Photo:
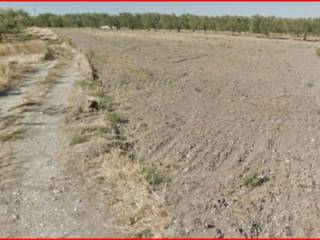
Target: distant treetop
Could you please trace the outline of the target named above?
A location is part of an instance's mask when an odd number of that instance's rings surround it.
[[[139,29],[155,30],[160,29],[175,30],[179,32],[182,28],[194,31],[229,31],[233,33],[240,33],[244,32],[259,33],[269,36],[270,33],[282,33],[300,36],[306,39],[308,35],[320,35],[320,18],[290,18],[268,17],[257,15],[249,17],[224,15],[226,16],[200,16],[189,14],[178,15],[172,14],[146,13],[139,13],[135,14],[124,12],[117,15],[111,15],[107,13],[93,13],[71,14],[59,15],[47,13],[36,16],[30,16],[22,10],[0,9],[0,36],[5,33],[18,31],[25,27],[31,26],[46,27],[85,27],[98,28],[102,26],[109,26],[113,29],[127,28],[132,30]]]

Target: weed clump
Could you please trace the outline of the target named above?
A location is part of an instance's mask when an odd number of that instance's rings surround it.
[[[165,182],[166,178],[164,175],[157,171],[154,167],[150,166],[144,166],[142,169],[142,174],[147,183],[154,188],[159,185]]]
[[[77,133],[73,133],[71,136],[70,143],[72,145],[82,144],[81,143],[88,141],[88,140],[87,136],[83,135],[79,134],[81,133],[75,132]]]
[[[264,183],[268,181],[268,177],[264,176],[260,176],[255,172],[253,172],[246,177],[245,176],[244,183],[243,183],[246,187],[253,188],[260,186]]]
[[[44,60],[49,61],[51,61],[55,59],[55,54],[53,49],[49,47],[48,47],[46,52],[44,56]]]
[[[102,109],[109,109],[107,110],[112,111],[113,109],[113,98],[107,95],[103,95],[101,96],[97,96],[96,98],[98,105],[99,108]]]
[[[128,123],[128,119],[127,119],[123,116],[118,113],[114,112],[108,112],[107,114],[107,118],[108,120],[113,126],[116,125]]]
[[[137,238],[152,238],[153,236],[153,234],[151,230],[150,229],[147,229],[140,231],[136,233],[134,237]]]

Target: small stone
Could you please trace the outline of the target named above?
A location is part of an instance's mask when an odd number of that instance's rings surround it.
[[[181,172],[184,173],[185,173],[189,171],[190,169],[191,168],[187,167]]]
[[[63,192],[62,189],[55,189],[53,190],[54,194],[59,194]]]
[[[15,220],[19,220],[20,219],[19,215],[15,213],[15,214],[12,215],[12,218]]]
[[[88,108],[94,110],[98,110],[99,106],[98,102],[96,100],[92,99],[88,101],[90,102],[89,103]]]
[[[206,226],[206,228],[215,228],[215,225],[210,223],[209,222]]]
[[[260,176],[258,177],[259,181],[261,184],[266,182],[269,181],[269,177],[265,175]]]
[[[22,192],[19,190],[15,192],[14,191],[13,195],[18,196],[22,195]]]

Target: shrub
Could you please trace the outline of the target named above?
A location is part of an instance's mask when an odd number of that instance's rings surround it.
[[[112,125],[114,125],[123,124],[128,122],[129,121],[118,113],[114,112],[108,112],[107,114],[107,118]]]

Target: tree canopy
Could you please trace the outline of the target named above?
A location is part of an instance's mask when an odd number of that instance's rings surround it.
[[[97,28],[101,26],[108,25],[118,28],[127,28],[132,30],[141,29],[155,30],[160,29],[175,30],[179,32],[182,28],[194,31],[229,31],[233,33],[240,33],[247,32],[265,34],[267,37],[271,33],[289,34],[302,37],[306,40],[309,35],[320,35],[320,18],[283,18],[268,16],[255,15],[250,17],[225,15],[223,16],[200,16],[189,14],[176,15],[172,14],[146,13],[138,13],[134,14],[126,12],[120,13],[117,15],[113,15],[106,13],[91,13],[71,14],[59,15],[47,13],[36,16],[29,16],[29,14],[21,10],[4,9],[0,9],[0,40],[2,34],[18,31],[27,26],[50,27],[77,27],[75,28],[86,27]]]
[[[1,9],[0,7],[0,40],[2,40],[2,35],[5,33],[12,33],[20,31],[21,29],[30,24],[31,19],[27,13],[21,10],[15,11],[17,10],[7,9]]]

